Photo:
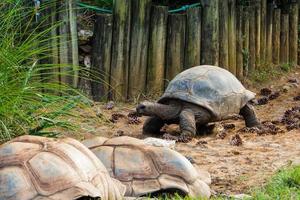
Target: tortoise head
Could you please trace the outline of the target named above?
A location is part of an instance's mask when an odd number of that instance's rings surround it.
[[[156,115],[155,111],[154,107],[155,108],[156,103],[151,102],[147,101],[144,101],[137,105],[136,110],[137,114],[147,116],[152,116]]]

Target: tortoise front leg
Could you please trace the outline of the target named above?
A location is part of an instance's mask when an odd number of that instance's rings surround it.
[[[143,126],[143,134],[153,134],[158,135],[160,133],[160,129],[164,126],[164,122],[161,118],[154,116],[153,117],[149,117],[145,122]]]
[[[189,136],[195,136],[196,134],[196,125],[195,116],[194,112],[190,109],[183,109],[179,116],[179,120],[181,132],[182,135]]]
[[[241,109],[239,114],[242,115],[245,121],[246,126],[248,127],[252,127],[261,125],[255,113],[253,106],[249,104],[247,104],[242,108]]]

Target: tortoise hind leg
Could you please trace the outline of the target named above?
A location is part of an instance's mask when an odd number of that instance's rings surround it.
[[[255,113],[253,106],[249,105],[251,104],[247,104],[242,108],[241,109],[239,114],[242,115],[245,121],[246,126],[249,127],[259,126],[260,124],[260,123]]]
[[[143,134],[151,134],[158,135],[160,133],[160,129],[164,126],[164,121],[160,118],[155,116],[153,117],[149,117],[145,122],[143,126]]]

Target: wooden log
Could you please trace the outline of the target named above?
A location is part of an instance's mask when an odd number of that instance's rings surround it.
[[[147,60],[149,36],[150,10],[151,12],[151,0],[139,0],[137,1],[133,1],[131,6],[132,10],[131,31],[130,58],[129,73],[129,86],[128,93],[130,100],[145,91],[147,67]]]
[[[275,9],[273,13],[273,23],[272,40],[272,58],[273,64],[277,65],[279,64],[280,52],[280,22],[281,10],[279,9]]]
[[[267,66],[271,63],[272,63],[272,55],[273,51],[272,44],[272,40],[273,22],[273,15],[274,5],[272,3],[268,3],[267,6],[267,21],[266,28],[267,26],[266,37],[266,59],[265,59]]]
[[[91,86],[93,99],[96,101],[107,100],[109,91],[109,82],[111,58],[112,31],[112,24],[113,18],[111,14],[97,14],[96,17],[96,21],[94,25],[94,31],[92,51],[91,70],[91,74],[93,74]]]
[[[253,72],[255,69],[255,61],[256,53],[255,48],[256,48],[255,44],[254,40],[255,42],[255,13],[254,11],[255,7],[252,7],[249,14],[249,72]]]
[[[256,0],[254,4],[255,4],[255,11],[254,9],[255,15],[255,49],[256,53],[255,54],[255,58],[256,66],[259,67],[261,63],[261,57],[260,59],[261,49],[261,15],[262,10],[261,9],[261,0]]]
[[[53,82],[58,83],[60,82],[59,69],[59,53],[58,38],[57,34],[58,30],[56,26],[57,20],[57,1],[53,1],[51,4],[50,13],[51,27],[53,27],[51,30],[51,59],[50,63],[55,65],[57,66],[53,69],[51,79]]]
[[[236,0],[229,0],[229,10],[228,33],[229,39],[228,37],[229,42],[228,49],[229,47],[228,53],[229,51],[229,69],[235,76],[236,74]]]
[[[289,21],[289,62],[292,64],[297,64],[298,48],[298,18],[299,16],[298,3],[292,3],[290,4]]]
[[[114,0],[113,19],[113,26],[112,47],[112,51],[111,72],[110,83],[112,90],[111,98],[115,100],[123,100],[127,99],[128,83],[129,56],[130,36],[130,30],[131,8],[131,0]]]
[[[70,39],[72,64],[73,72],[73,87],[75,87],[75,89],[78,85],[79,75],[78,77],[79,69],[79,59],[78,50],[77,23],[77,8],[77,1],[75,0],[69,0],[68,3],[69,18],[70,28]]]
[[[168,17],[168,22],[167,43],[167,48],[166,69],[166,79],[170,81],[172,79],[179,73],[184,69],[184,51],[185,47],[186,15],[184,14],[170,14]]]
[[[243,47],[243,76],[247,76],[248,75],[249,67],[249,8],[250,7],[246,6],[244,7],[243,8],[242,25],[242,29]]]
[[[228,0],[223,0],[218,3],[220,3],[219,8],[219,52],[219,66],[220,66],[228,70],[229,68],[229,55],[228,50],[229,52],[228,44],[229,40],[227,39],[229,38],[228,31],[229,9],[228,11]]]
[[[242,19],[243,11],[243,7],[241,6],[237,6],[237,15],[236,20],[237,18],[236,29],[237,34],[236,55],[236,74],[238,78],[239,79],[241,80],[243,76],[243,40],[242,25],[243,21]]]
[[[165,67],[166,59],[166,44],[167,28],[168,10],[168,6],[153,6],[151,14],[150,31],[150,35],[148,55],[147,84],[147,93],[149,94],[160,95],[164,88]]]
[[[201,46],[201,64],[205,64],[218,65],[218,57],[219,52],[218,48],[219,34],[219,17],[218,13],[219,7],[219,1],[217,0],[210,0],[208,5],[203,6],[202,15]]]
[[[280,42],[280,63],[288,63],[289,61],[289,15],[287,14],[283,14],[282,12],[281,17],[281,21]]]
[[[59,20],[61,23],[59,27],[59,36],[60,34],[59,41],[59,60],[61,68],[60,69],[61,83],[66,84],[73,85],[72,66],[71,64],[72,62],[69,56],[70,55],[71,55],[69,42],[70,26],[69,22],[68,1],[66,0],[62,1],[60,1],[59,12]]]
[[[187,11],[187,24],[186,29],[187,27],[186,40],[186,45],[185,50],[186,48],[185,57],[185,62],[184,67],[187,68],[195,66],[200,65],[200,57],[201,37],[201,9],[198,7],[194,7],[196,8],[192,8]]]
[[[261,0],[261,36],[260,41],[261,39],[260,46],[260,57],[261,63],[263,63],[265,62],[266,52],[266,25],[267,9],[267,0]]]

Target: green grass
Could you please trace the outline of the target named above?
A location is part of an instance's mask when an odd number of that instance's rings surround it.
[[[285,63],[278,66],[267,66],[259,68],[252,72],[251,72],[249,77],[252,81],[260,83],[266,82],[279,76],[290,71],[293,67],[293,65],[289,63]]]
[[[253,192],[253,196],[255,200],[274,200],[278,199],[283,200],[294,200],[292,199],[299,200],[300,198],[300,166],[296,166],[298,167],[289,168],[280,170],[277,174],[273,176],[269,182],[261,189],[258,189]]]
[[[59,71],[68,65],[67,63],[59,65],[49,64],[51,61],[51,42],[60,38],[53,38],[50,33],[60,25],[60,23],[49,25],[48,20],[50,16],[44,15],[39,22],[35,22],[35,14],[34,7],[29,5],[25,5],[20,1],[7,0],[0,2],[0,99],[0,143],[7,141],[14,137],[24,134],[28,134],[52,136],[60,134],[49,129],[59,127],[68,129],[76,127],[59,117],[73,114],[69,111],[74,107],[80,104],[85,97],[76,90],[67,85],[60,84],[56,77],[68,75],[72,76],[72,74],[64,73]],[[45,13],[45,9],[50,6],[54,1],[47,3],[43,3],[40,12]]]

